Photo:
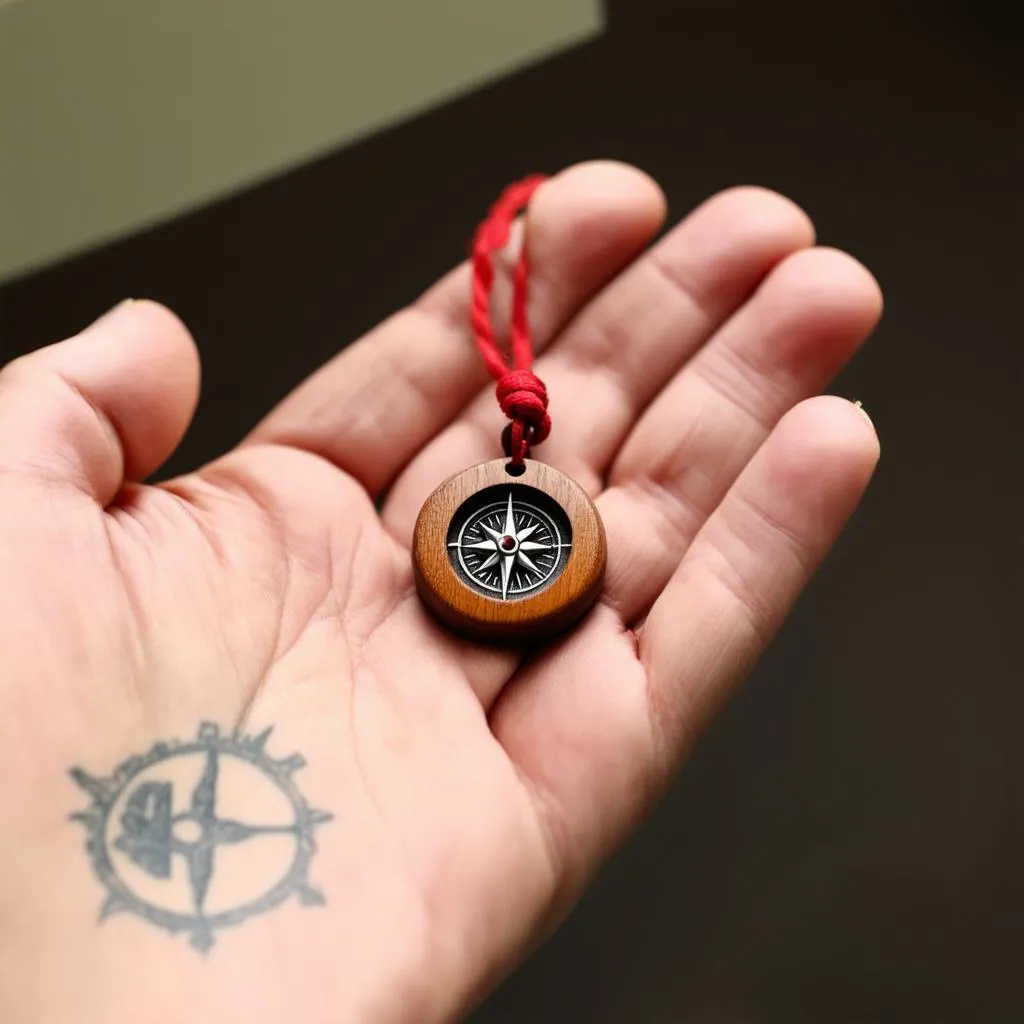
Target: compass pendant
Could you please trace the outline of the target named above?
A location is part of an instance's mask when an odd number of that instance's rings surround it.
[[[427,607],[444,623],[459,632],[478,639],[513,641],[544,636],[572,626],[596,601],[603,579],[606,558],[605,535],[597,510],[584,491],[566,475],[529,459],[518,476],[510,474],[507,460],[497,460],[460,473],[443,483],[424,505],[417,522],[413,545],[413,560],[418,590]]]

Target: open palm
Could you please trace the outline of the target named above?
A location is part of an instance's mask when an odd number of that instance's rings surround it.
[[[810,222],[792,203],[762,189],[733,189],[711,199],[649,249],[665,210],[656,185],[630,167],[590,163],[556,176],[533,199],[527,227],[532,264],[530,315],[555,429],[536,455],[572,476],[594,496],[608,532],[609,566],[603,600],[574,632],[547,648],[527,651],[470,644],[447,633],[425,613],[414,591],[408,547],[419,505],[448,474],[497,457],[501,420],[468,331],[468,270],[464,266],[305,382],[236,449],[195,473],[155,487],[140,484],[176,447],[194,411],[199,367],[188,333],[166,309],[144,301],[126,305],[78,336],[10,364],[0,376],[0,766],[0,820],[18,841],[0,845],[0,1018],[23,1021],[442,1021],[457,1016],[545,935],[670,781],[700,728],[761,652],[861,497],[878,455],[869,420],[846,400],[816,396],[875,325],[881,301],[871,276],[848,256],[813,246]],[[224,737],[258,737],[271,758],[300,754],[293,783],[309,807],[323,810],[298,895],[325,899],[271,901],[223,932],[205,955],[138,913],[95,923],[104,892],[81,828],[66,817],[90,805],[81,780],[101,780],[155,744],[193,739],[204,722]],[[279,848],[230,823],[217,832],[225,848],[169,858],[203,900],[250,900]],[[257,776],[240,773],[231,795],[233,818],[269,822],[275,813]],[[174,799],[212,807],[214,780],[208,771]],[[136,825],[152,857],[154,803]]]

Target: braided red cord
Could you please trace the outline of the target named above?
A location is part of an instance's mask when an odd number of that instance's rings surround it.
[[[529,269],[526,240],[513,274],[513,292],[508,362],[498,346],[490,316],[490,294],[494,279],[493,253],[507,244],[513,222],[537,189],[547,178],[543,175],[532,175],[508,187],[494,204],[476,232],[472,249],[472,266],[473,270],[471,316],[476,343],[488,370],[497,380],[497,397],[502,410],[511,421],[509,454],[514,465],[522,466],[531,445],[539,444],[549,435],[551,423],[547,410],[548,398],[544,384],[532,372],[533,349],[527,314],[527,289]]]

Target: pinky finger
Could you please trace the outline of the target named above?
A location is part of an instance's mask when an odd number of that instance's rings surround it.
[[[838,537],[866,489],[880,454],[871,420],[853,404],[835,397],[821,397],[802,402],[781,420],[698,535],[648,617],[640,633],[640,655],[647,668],[653,719],[667,759],[678,762],[691,740],[756,661]]]

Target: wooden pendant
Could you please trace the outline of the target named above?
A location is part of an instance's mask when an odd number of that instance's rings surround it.
[[[422,600],[434,615],[453,630],[475,639],[512,642],[549,636],[573,625],[590,609],[601,591],[606,563],[605,531],[596,508],[584,490],[567,475],[528,458],[516,476],[505,458],[475,466],[448,479],[425,501],[415,526],[412,554],[416,585]]]

